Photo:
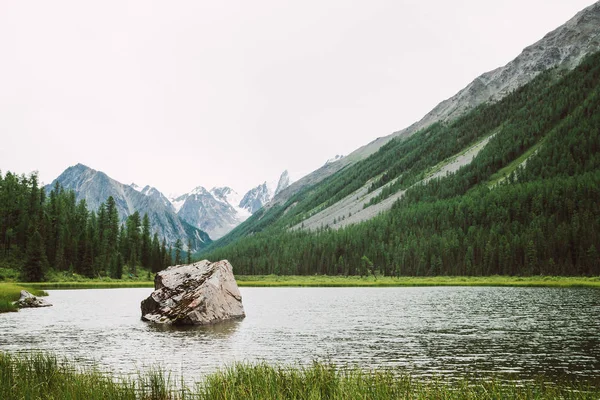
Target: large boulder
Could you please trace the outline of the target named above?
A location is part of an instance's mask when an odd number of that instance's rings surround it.
[[[25,290],[21,290],[20,295],[20,299],[13,303],[17,306],[21,308],[30,308],[45,307],[52,306],[52,304],[43,299],[37,297]]]
[[[142,320],[165,324],[182,325],[204,325],[226,320],[241,318],[245,317],[241,296],[234,277],[231,264],[226,260],[212,263],[207,260],[203,260],[192,264],[172,266],[158,273],[155,278],[155,291],[146,299],[141,302]]]

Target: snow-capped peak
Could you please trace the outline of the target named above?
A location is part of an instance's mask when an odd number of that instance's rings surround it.
[[[148,185],[143,188],[144,189],[139,190],[141,193],[147,196],[150,196],[155,193],[159,193],[159,191],[155,188]]]
[[[176,214],[177,213],[178,213],[184,204],[188,196],[189,195],[185,194],[183,195],[169,198],[169,200],[173,206]]]
[[[242,199],[239,204],[240,207],[247,210],[251,213],[253,213],[262,207],[271,200],[273,191],[268,182],[264,182],[264,183],[252,189],[246,193]]]
[[[138,192],[146,196],[151,196],[156,194],[162,197],[163,197],[162,193],[155,188],[149,185],[144,186],[143,188],[135,183],[131,183],[129,186]]]
[[[229,187],[215,187],[210,190],[210,192],[218,201],[225,202],[232,206],[237,207],[241,201],[241,197],[236,191]]]
[[[193,195],[205,195],[209,193],[203,186],[199,186],[195,188],[188,194]]]

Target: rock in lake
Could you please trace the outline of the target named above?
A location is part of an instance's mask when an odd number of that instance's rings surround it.
[[[52,306],[52,304],[43,299],[37,297],[25,290],[21,290],[20,295],[20,299],[13,303],[17,306],[23,308],[30,308],[45,307]]]
[[[211,263],[207,259],[192,264],[172,266],[158,273],[155,278],[155,291],[146,299],[141,302],[142,320],[165,324],[182,325],[204,325],[226,320],[241,318],[245,317],[240,293],[234,277],[231,264],[226,260]]]

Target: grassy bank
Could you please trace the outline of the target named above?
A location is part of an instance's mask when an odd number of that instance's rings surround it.
[[[27,284],[26,285],[11,283],[0,283],[0,313],[5,312],[17,311],[19,309],[11,303],[17,301],[20,297],[20,290],[26,290],[37,296],[43,296],[48,294],[43,291],[35,288]]]
[[[138,268],[135,275],[126,271],[125,272],[122,279],[115,279],[107,277],[88,278],[78,274],[64,271],[63,272],[51,271],[47,274],[45,282],[23,283],[19,284],[38,289],[81,289],[104,288],[123,288],[154,287],[153,281],[154,275],[145,269]],[[4,269],[5,276],[20,276],[16,271],[8,269]],[[7,281],[15,281],[8,277]]]
[[[446,276],[428,277],[384,277],[378,276],[376,280],[373,276],[366,277],[350,276],[325,276],[321,275],[305,276],[279,276],[275,275],[259,276],[235,276],[239,287],[407,287],[430,286],[504,286],[527,287],[600,287],[600,277],[563,277],[545,276],[523,277],[500,276],[480,277],[450,277]],[[73,289],[153,287],[154,283],[150,280],[85,279],[86,280],[27,283],[26,286],[42,289]]]
[[[29,286],[40,289],[95,289],[118,288],[146,288],[144,287],[153,288],[154,286],[154,281],[125,281],[113,280],[109,281],[99,280],[89,280],[87,281],[59,282],[43,282],[27,283]]]
[[[372,276],[362,278],[355,276],[346,277],[342,276],[324,276],[320,275],[310,276],[283,276],[270,275],[266,276],[236,276],[238,286],[258,287],[283,286],[312,287],[385,287],[404,286],[408,287],[415,286],[502,286],[535,287],[600,287],[600,277],[564,277],[544,276],[522,277],[500,276],[478,277],[450,277],[446,276],[424,277],[380,277],[376,279]]]
[[[388,371],[363,371],[359,369],[341,369],[329,364],[315,363],[306,367],[273,366],[265,364],[237,364],[208,376],[191,388],[164,371],[157,369],[138,374],[136,378],[119,378],[103,373],[96,369],[80,369],[49,354],[37,354],[22,356],[0,353],[0,392],[5,400],[30,399],[216,399],[429,399],[600,399],[600,387],[590,383],[567,382],[548,384],[541,380],[530,382],[507,381],[496,378],[449,381],[441,379],[417,380],[405,374],[398,375]]]

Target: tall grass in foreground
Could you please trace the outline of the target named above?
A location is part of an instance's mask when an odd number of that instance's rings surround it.
[[[545,384],[541,381],[533,382],[506,382],[498,379],[449,381],[441,380],[418,381],[407,375],[397,375],[387,371],[362,371],[358,369],[339,369],[329,364],[315,363],[305,367],[272,366],[264,363],[254,364],[237,364],[208,376],[197,384],[193,390],[174,380],[164,371],[157,369],[141,374],[136,378],[117,378],[103,373],[96,369],[78,369],[69,363],[47,354],[35,354],[20,357],[0,352],[0,397],[5,400],[22,399],[158,399],[369,399],[581,399],[600,399],[600,387],[574,383]]]
[[[23,286],[19,284],[9,283],[0,283],[0,313],[5,312],[9,312],[16,311],[19,309],[11,303],[15,301],[19,300],[21,290],[26,290],[35,295],[36,296],[44,296],[48,294],[42,290],[35,289],[28,286]]]

